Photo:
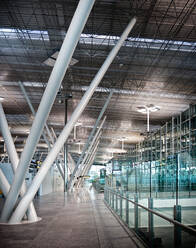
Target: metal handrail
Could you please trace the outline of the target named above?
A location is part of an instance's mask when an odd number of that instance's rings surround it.
[[[132,200],[128,199],[128,198],[123,196],[115,191],[108,188],[105,188],[108,190],[119,196],[124,199],[127,200],[133,204],[138,206],[154,214],[171,223],[180,227],[185,231],[186,231],[191,234],[194,235],[196,235],[196,230],[179,222],[168,217],[157,212],[142,205]]]

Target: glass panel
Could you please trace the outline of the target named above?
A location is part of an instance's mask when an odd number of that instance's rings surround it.
[[[154,229],[154,233],[153,231],[154,237],[153,241],[156,247],[162,247],[166,248],[171,247],[169,248],[174,247],[174,237],[173,239],[174,229],[172,224],[171,224],[167,221],[155,215],[153,215]]]
[[[126,200],[124,199],[122,199],[122,219],[125,223],[126,221]]]
[[[138,208],[138,234],[141,235],[142,238],[148,239],[148,212],[145,210],[139,207]]]
[[[190,235],[189,233],[182,231],[181,234],[181,246],[179,247],[188,248],[195,248],[196,242],[196,236],[194,235]]]
[[[134,212],[134,203],[133,205],[130,201],[129,203],[129,226],[130,228],[134,228],[134,215],[135,217]]]

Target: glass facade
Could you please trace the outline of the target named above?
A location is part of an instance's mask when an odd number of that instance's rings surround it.
[[[153,210],[171,219],[175,219],[183,224],[192,228],[196,228],[196,135],[196,105],[191,105],[189,109],[172,119],[154,133],[149,133],[142,143],[136,145],[129,153],[125,159],[112,159],[112,173],[107,178],[106,188],[125,196],[133,201],[137,200],[138,204],[148,208],[151,206]],[[151,234],[149,237],[149,220],[150,222],[149,212],[141,207],[137,207],[137,226],[136,223],[134,210],[136,206],[130,202],[126,211],[126,199],[125,202],[122,207],[122,218],[125,222],[129,221],[129,226],[135,228],[137,232],[141,234],[152,245],[160,244],[164,247],[178,247],[176,243],[180,240],[179,247],[194,247],[195,238],[184,230],[178,231],[176,226],[164,219],[152,214],[153,217]],[[176,242],[174,233],[180,233]],[[172,236],[168,240],[167,234]],[[126,217],[127,210],[129,217]],[[150,206],[148,201],[152,201]],[[177,214],[175,211],[177,208]]]

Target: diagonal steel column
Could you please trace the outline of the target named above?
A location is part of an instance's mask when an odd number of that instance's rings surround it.
[[[99,122],[101,119],[108,105],[113,94],[113,91],[111,91],[101,111],[91,132],[87,141],[84,148],[83,149],[82,154],[81,154],[73,172],[68,183],[68,190],[72,188],[73,186],[73,182],[72,182],[76,177],[76,173],[80,164],[81,163],[83,158],[85,155],[85,153],[88,148],[90,142],[93,137],[94,134],[99,123]]]
[[[84,177],[85,173],[86,175],[88,170],[89,169],[93,162],[95,158],[97,151],[100,141],[100,137],[99,138],[96,143],[94,148],[93,149],[91,156],[90,156],[86,165],[83,172],[82,172],[81,176],[82,176],[79,181],[77,185],[77,187],[81,187],[79,186],[82,185],[84,181],[83,175]],[[100,133],[100,136],[101,136],[102,133]]]
[[[70,163],[71,166],[69,166],[70,173],[72,174],[76,165],[74,159],[73,159],[71,154],[68,152],[68,159],[69,163],[68,164]]]
[[[78,188],[81,183],[81,182],[83,179],[83,177],[85,174],[86,167],[88,166],[89,162],[91,159],[94,153],[97,146],[98,146],[100,135],[101,137],[101,133],[100,133],[93,146],[93,148],[92,148],[90,153],[84,164],[82,169],[77,173],[76,178],[73,182],[73,185],[75,185],[75,188]]]
[[[86,161],[86,162],[82,171],[80,174],[81,175],[77,178],[79,178],[76,184],[76,188],[78,188],[83,180],[83,176],[85,175],[86,167],[88,167],[88,165],[92,158],[94,154],[95,152],[96,154],[96,150],[98,147],[100,141],[99,137],[100,138],[102,132],[101,132],[95,143],[94,148],[93,146],[92,151],[90,155]]]
[[[53,128],[51,126],[52,133],[54,137],[52,137],[53,141],[53,145],[55,142],[56,139],[57,141],[57,137],[55,132]],[[61,155],[59,155],[60,164],[63,165],[63,163]],[[63,151],[64,152],[62,148],[60,151],[63,155]],[[51,134],[50,130],[49,131]],[[61,168],[62,168],[62,167],[61,166]],[[63,169],[62,170],[63,172]]]
[[[82,162],[79,166],[78,168],[79,168],[77,175],[72,182],[72,185],[71,183],[70,188],[72,188],[74,184],[77,177],[80,176],[81,171],[83,170],[83,166],[87,159],[91,151],[93,146],[97,140],[98,137],[103,126],[106,119],[106,116],[105,116],[94,137],[93,138],[93,139],[88,149]]]
[[[6,149],[11,162],[13,172],[15,175],[17,168],[19,159],[15,147],[14,142],[11,135],[7,121],[5,115],[2,104],[0,101],[0,128],[6,145]],[[28,210],[27,216],[30,221],[35,221],[37,220],[37,216],[33,203],[31,203]],[[21,189],[20,195],[22,196],[24,195],[26,191],[26,186],[24,181],[23,183]]]
[[[42,132],[43,128],[48,116],[62,81],[71,59],[76,46],[80,37],[82,31],[92,8],[95,0],[80,0],[75,13],[68,30],[64,41],[61,48],[55,64],[52,71],[46,88],[38,109],[35,118],[29,135],[27,139],[26,144],[22,153],[21,156],[18,167],[17,172],[12,185],[5,202],[1,216],[1,221],[7,221],[9,218],[14,207],[22,184],[27,170]]]
[[[45,125],[46,129],[47,132],[50,139],[53,145],[55,142],[55,141],[52,135],[48,126],[49,125]]]
[[[2,170],[0,168],[0,188],[2,191],[4,196],[6,197],[10,189],[10,185]]]
[[[79,167],[80,167],[80,172],[83,168],[83,165],[86,161],[87,160],[89,155],[90,155],[90,151],[91,152],[94,145],[97,140],[99,139],[101,131],[102,128],[106,119],[106,116],[105,116],[95,135],[93,138],[93,139],[88,149],[82,162]]]
[[[22,92],[23,92],[23,94],[26,100],[33,115],[34,117],[36,113],[34,108],[27,93],[23,84],[20,81],[18,82]],[[61,166],[60,165],[58,161],[58,159],[56,159],[55,162],[61,176],[62,176],[62,177],[64,181],[64,174]],[[46,135],[45,134],[43,130],[42,135],[44,140],[47,145],[49,150],[51,150],[51,146],[49,141]],[[47,124],[46,122],[45,127],[46,129],[50,138],[51,138],[51,134]],[[52,138],[52,144],[54,144],[54,140]]]
[[[52,148],[31,184],[28,191],[25,195],[21,200],[11,217],[9,223],[17,223],[21,220],[23,213],[27,208],[29,204],[30,200],[32,200],[38,189],[43,180],[55,159],[57,155],[60,151],[66,141],[78,119],[88,103],[96,88],[99,84],[103,77],[119,50],[122,45],[136,22],[136,18],[133,18],[125,30],[115,46],[111,51],[103,64],[93,80],[90,85],[88,89],[75,109],[71,117],[62,131],[53,147]],[[11,212],[8,212],[7,217],[8,217]],[[6,217],[5,212],[4,213],[3,217]],[[82,0],[83,4],[86,1]],[[10,210],[10,207],[8,203],[7,207],[8,205]]]

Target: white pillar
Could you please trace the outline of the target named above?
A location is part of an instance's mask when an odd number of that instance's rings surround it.
[[[24,95],[26,100],[33,115],[34,117],[36,113],[35,112],[34,108],[26,91],[23,84],[19,80],[19,85]],[[61,176],[64,181],[64,174],[61,166],[57,158],[55,162]],[[50,143],[47,138],[47,137],[44,132],[44,129],[42,135],[42,136],[44,140],[47,145],[49,150],[51,149],[51,147]],[[46,129],[50,138],[51,138],[51,134],[47,124],[46,122],[45,127]],[[52,138],[52,144],[54,144],[54,140]]]
[[[76,174],[77,176],[79,166],[82,161],[83,157],[84,158],[86,150],[88,149],[89,145],[90,142],[93,137],[93,136],[100,121],[108,105],[113,94],[113,90],[112,90],[109,95],[99,115],[91,132],[85,145],[81,154],[79,158],[72,174],[68,183],[68,190],[72,188],[74,183],[75,178],[77,177]]]
[[[82,31],[92,8],[95,0],[80,0],[77,8],[68,30],[64,41],[61,48],[55,64],[52,71],[46,88],[38,109],[35,118],[29,135],[27,139],[26,144],[22,153],[16,175],[4,205],[1,216],[1,221],[7,221],[13,210],[19,193],[20,189],[25,177],[25,175],[35,150],[43,129],[45,123],[47,119],[62,81],[71,59],[76,46],[80,37]],[[58,153],[54,155],[57,156]]]
[[[11,135],[7,121],[5,115],[2,104],[0,101],[0,127],[6,146],[7,152],[11,162],[13,173],[14,175],[16,172],[19,160],[18,155],[15,148],[14,142]],[[31,203],[28,210],[27,215],[29,221],[35,221],[37,220],[37,216],[33,203]],[[21,188],[20,195],[22,196],[24,195],[26,191],[26,186],[24,181]]]
[[[9,223],[18,223],[21,219],[24,212],[27,208],[30,200],[32,200],[42,182],[55,159],[57,155],[60,151],[63,146],[84,109],[88,103],[94,92],[96,88],[99,84],[116,55],[123,44],[129,33],[135,24],[136,22],[136,18],[133,18],[125,30],[115,46],[111,51],[90,85],[88,89],[75,109],[71,117],[62,131],[57,140],[42,165],[37,174],[33,180],[31,185],[29,188],[27,193],[21,200],[11,217]]]
[[[77,185],[77,187],[79,187],[83,185],[84,180],[83,176],[86,174],[88,174],[88,170],[89,172],[91,166],[94,161],[97,151],[99,143],[100,143],[100,139],[98,139],[89,158],[85,167],[81,175],[82,176],[79,181]]]
[[[80,163],[80,168],[78,169],[78,173],[76,175],[75,180],[73,180],[73,184],[74,184],[77,177],[79,177],[84,169],[83,167],[87,160],[89,156],[92,151],[92,149],[95,143],[99,138],[100,136],[100,132],[105,122],[106,118],[106,116],[105,116],[101,123],[101,124],[98,129],[90,145],[89,146],[89,147],[81,164]]]
[[[10,185],[2,170],[0,168],[0,188],[2,191],[4,196],[6,197],[9,191],[10,187]]]

